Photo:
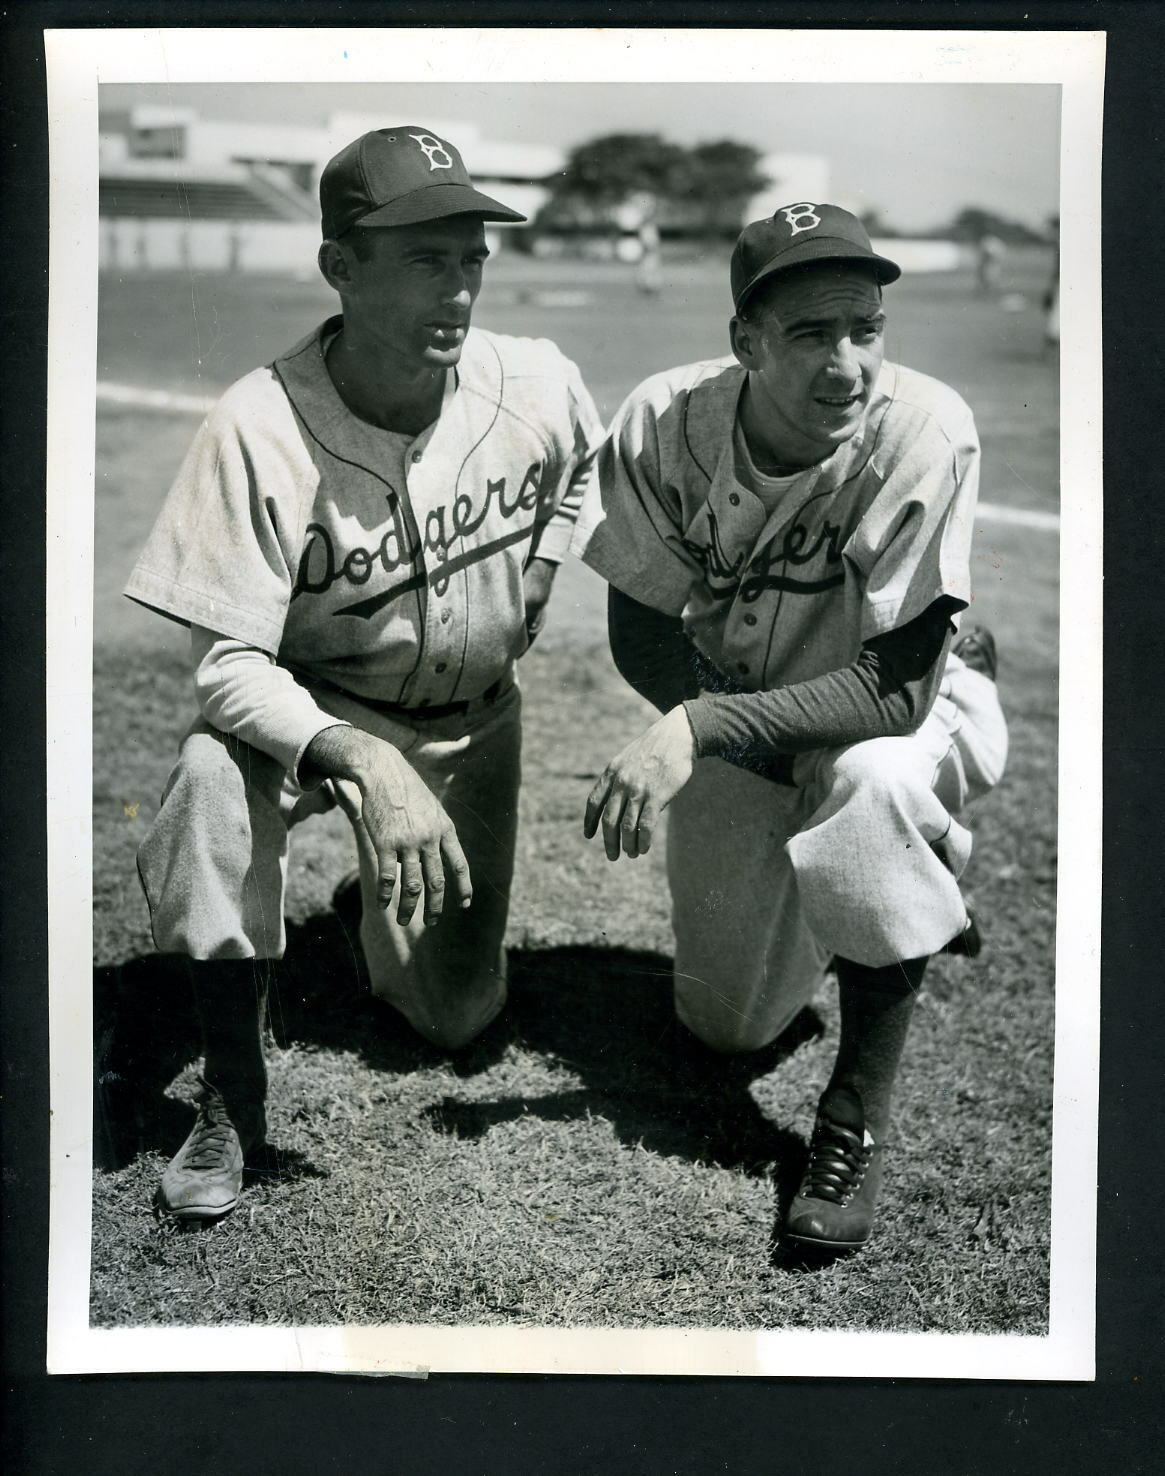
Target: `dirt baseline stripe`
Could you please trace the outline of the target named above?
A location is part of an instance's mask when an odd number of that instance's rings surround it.
[[[215,405],[217,396],[206,397],[166,390],[158,390],[120,384],[107,381],[98,381],[96,391],[97,400],[149,410],[168,411],[205,415]]]
[[[147,410],[204,415],[213,407],[217,398],[166,390],[157,390],[100,380],[97,385],[97,401]],[[979,501],[976,511],[977,520],[992,521],[1057,533],[1061,527],[1059,514],[1010,507]]]

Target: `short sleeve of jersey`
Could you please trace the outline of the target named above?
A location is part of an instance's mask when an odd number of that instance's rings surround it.
[[[187,625],[203,626],[276,655],[279,649],[302,539],[302,515],[312,496],[311,461],[305,457],[291,406],[269,370],[259,370],[229,390],[198,431],[124,592],[133,600]]]
[[[580,370],[574,362],[568,359],[565,363],[574,439],[573,452],[571,463],[572,473],[595,456],[605,437],[604,428],[592,397],[583,380]]]
[[[928,380],[945,397],[941,417],[909,404],[902,407],[898,427],[876,455],[885,457],[889,474],[846,549],[846,556],[859,568],[864,579],[860,634],[863,641],[909,623],[938,599],[947,598],[955,608],[965,608],[971,600],[970,553],[979,477],[979,446],[971,411],[953,392]]]
[[[575,549],[586,563],[626,595],[661,612],[674,615],[682,614],[694,583],[702,577],[701,566],[683,546],[683,511],[679,490],[669,485],[663,461],[659,413],[682,416],[685,389],[668,391],[666,378],[656,377],[635,390],[620,409],[597,456],[595,477],[597,494],[590,523],[580,523]]]
[[[576,365],[554,349],[566,385],[569,426],[563,428],[564,453],[560,465],[560,473],[549,504],[549,510],[537,546],[538,556],[559,563],[571,548],[578,526],[591,526],[597,517],[593,469],[594,459],[604,437],[603,426],[591,396]]]

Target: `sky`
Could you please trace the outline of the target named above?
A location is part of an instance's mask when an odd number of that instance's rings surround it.
[[[729,137],[767,152],[821,153],[831,162],[831,193],[858,208],[878,208],[889,225],[904,231],[925,230],[948,221],[961,207],[975,204],[1038,228],[1058,210],[1059,86],[976,83],[765,84],[487,83],[236,84],[105,84],[99,92],[102,111],[146,103],[194,107],[203,117],[321,125],[333,111],[371,112],[386,123],[470,120],[492,139],[556,144],[566,149],[605,132],[656,132],[682,145]]]

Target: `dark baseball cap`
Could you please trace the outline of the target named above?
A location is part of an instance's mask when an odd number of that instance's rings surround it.
[[[412,224],[458,214],[475,214],[486,220],[520,222],[527,218],[475,189],[457,148],[421,126],[403,125],[368,132],[342,149],[323,169],[319,186],[324,239],[336,239],[355,224],[365,227],[387,227]]]
[[[738,239],[732,255],[730,277],[733,300],[738,314],[756,287],[769,277],[794,267],[825,260],[849,260],[873,264],[880,285],[895,281],[901,274],[899,265],[874,253],[866,229],[855,215],[835,205],[800,202],[776,210],[771,217],[747,224]]]

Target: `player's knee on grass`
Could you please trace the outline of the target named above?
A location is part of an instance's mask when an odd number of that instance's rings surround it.
[[[718,1054],[727,1056],[752,1053],[761,1050],[775,1039],[775,1034],[758,1029],[743,1028],[733,1029],[721,1029],[702,1023],[693,1023],[681,1018],[682,1023],[707,1047]]]
[[[457,1050],[469,1045],[498,1015],[506,1003],[507,991],[504,980],[494,978],[465,989],[443,992],[439,998],[429,998],[405,1011],[414,1029],[433,1045],[445,1050]]]
[[[726,1011],[721,1015],[684,1008],[678,1000],[676,1006],[677,1019],[704,1045],[720,1055],[736,1055],[756,1052],[768,1046],[786,1027],[802,1005],[798,1003],[789,1017],[775,1021],[767,1018],[755,1020],[745,1017],[733,1016]]]

